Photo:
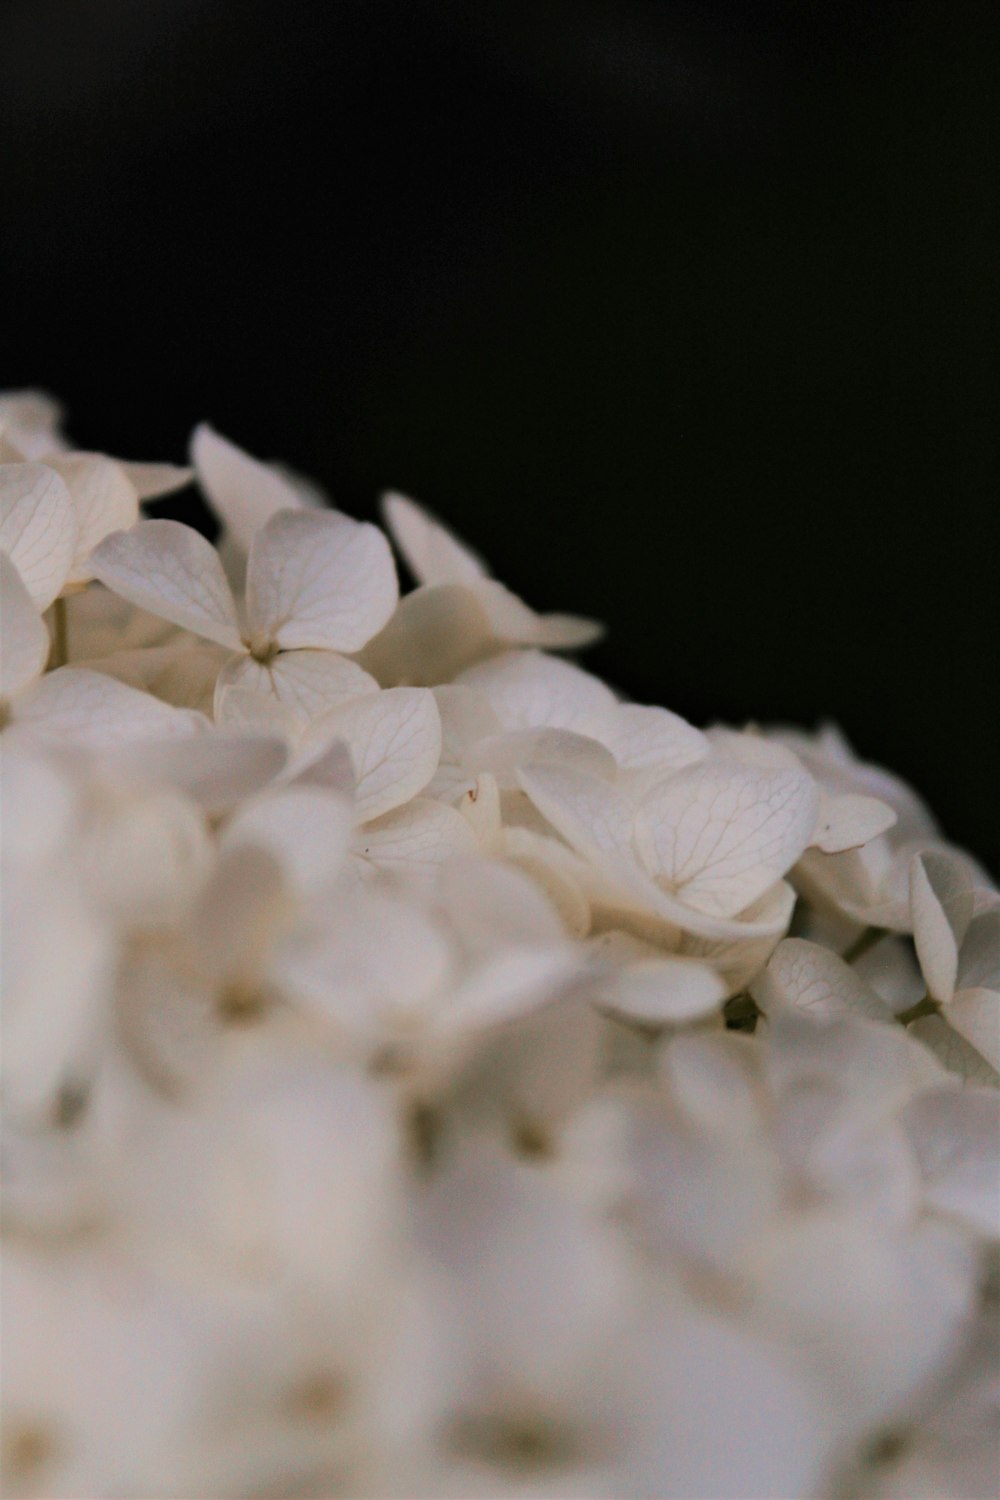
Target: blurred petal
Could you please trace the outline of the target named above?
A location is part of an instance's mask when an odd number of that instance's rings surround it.
[[[277,512],[300,507],[301,503],[296,488],[271,467],[254,458],[216,432],[208,423],[202,423],[196,428],[191,440],[191,456],[199,482],[212,507],[243,550],[247,552],[257,530]]]
[[[65,667],[49,673],[19,700],[15,717],[18,724],[45,738],[63,742],[67,740],[86,748],[111,747],[124,740],[158,739],[162,736],[191,736],[196,730],[195,716],[164,703],[150,694],[130,687],[102,673],[73,667]]]
[[[864,845],[893,826],[897,820],[897,814],[889,805],[876,798],[854,794],[823,798],[820,825],[813,836],[812,844],[827,853],[834,853]]]
[[[652,1023],[680,1025],[703,1017],[718,1009],[727,994],[726,986],[712,968],[696,960],[678,957],[646,961],[630,965],[601,987],[599,992],[601,1004],[632,1018]]]
[[[1000,1238],[1000,1094],[990,1089],[941,1089],[923,1094],[906,1105],[901,1119],[917,1155],[925,1200],[939,1212],[955,1216],[990,1238]]]
[[[474,582],[486,576],[487,569],[480,559],[454,537],[443,525],[416,503],[401,494],[390,492],[382,497],[382,509],[388,529],[417,582],[421,584],[460,583]]]
[[[50,649],[49,633],[15,565],[5,551],[0,553],[0,675],[0,698],[13,697],[44,672]]]
[[[236,811],[224,830],[221,844],[226,851],[253,846],[268,851],[298,890],[307,894],[320,888],[336,875],[344,859],[353,820],[350,801],[335,793],[321,788],[289,786],[246,803]]]

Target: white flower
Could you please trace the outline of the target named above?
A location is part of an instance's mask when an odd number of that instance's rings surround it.
[[[339,515],[309,482],[199,426],[191,458],[224,531],[218,548],[177,522],[137,520],[142,499],[186,481],[188,471],[72,451],[46,396],[0,395],[0,682],[3,961],[2,1062],[3,1489],[13,1495],[322,1495],[462,1497],[858,1497],[933,1500],[995,1491],[995,1259],[1000,1236],[1000,894],[971,857],[949,847],[914,794],[893,776],[859,762],[835,731],[699,729],[664,708],[628,703],[596,676],[545,651],[593,638],[590,622],[537,614],[490,577],[479,559],[409,501],[387,496],[386,517],[419,585],[403,602],[382,532]]]
[[[67,452],[48,457],[45,462],[0,462],[0,547],[10,554],[39,609],[44,609],[62,594],[75,592],[94,576],[89,561],[94,550],[108,534],[131,526],[138,520],[140,494],[158,494],[177,486],[172,476],[148,474],[132,479],[126,466],[99,454]]]
[[[615,925],[623,926],[669,950],[712,959],[736,990],[762,964],[775,941],[787,928],[794,896],[782,878],[801,853],[815,825],[817,802],[813,780],[802,772],[758,773],[732,763],[705,761],[680,771],[654,788],[634,807],[617,787],[590,773],[567,767],[533,766],[519,773],[520,784],[550,825],[588,865],[590,901]]]
[[[214,548],[192,529],[174,521],[141,521],[130,531],[107,537],[91,559],[95,574],[108,586],[137,605],[236,652],[220,673],[220,685],[245,685],[268,691],[309,716],[368,689],[370,679],[340,653],[358,651],[392,613],[397,595],[395,572],[386,541],[374,527],[354,522],[336,512],[286,511],[277,512],[256,534],[249,554],[243,620]]]

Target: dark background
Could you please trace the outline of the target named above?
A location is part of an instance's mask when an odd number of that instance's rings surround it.
[[[76,441],[132,457],[182,459],[188,430],[202,416],[261,456],[278,456],[321,479],[344,509],[371,516],[377,490],[395,485],[428,502],[489,557],[499,576],[537,605],[599,615],[612,629],[589,662],[635,697],[660,701],[694,719],[837,720],[864,754],[894,766],[924,790],[951,835],[994,860],[998,832],[995,616],[997,467],[990,434],[997,394],[990,92],[983,64],[996,12],[957,4],[595,0],[5,0],[0,10],[0,110],[3,116],[0,385],[42,384],[66,400]],[[201,519],[189,495],[173,512]]]

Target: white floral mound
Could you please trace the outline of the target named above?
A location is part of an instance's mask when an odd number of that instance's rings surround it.
[[[599,632],[586,619],[537,614],[410,500],[387,496],[384,520],[418,587],[401,598],[387,537],[329,508],[311,485],[199,428],[191,452],[197,480],[223,526],[219,549],[184,524],[140,518],[143,500],[186,483],[190,472],[70,451],[47,398],[24,393],[0,399],[4,916],[3,1492],[48,1497],[499,1496],[979,1500],[995,1492],[1000,897],[972,860],[945,844],[912,791],[856,758],[837,733],[699,731],[668,710],[622,702],[604,683],[549,651],[583,646]]]

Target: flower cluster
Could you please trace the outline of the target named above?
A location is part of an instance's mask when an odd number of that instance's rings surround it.
[[[1000,897],[976,862],[944,841],[917,796],[890,774],[859,761],[836,731],[698,729],[667,709],[631,704],[563,655],[600,634],[588,619],[540,614],[491,577],[482,561],[409,499],[385,497],[385,527],[417,585],[402,597],[387,535],[340,513],[300,476],[250,457],[205,425],[193,435],[192,471],[72,451],[47,397],[0,397],[4,992],[3,1479],[10,1496],[608,1496],[727,1500],[966,1500],[995,1492],[1000,1171]],[[142,518],[142,504],[195,478],[221,526],[218,547],[179,521]]]

